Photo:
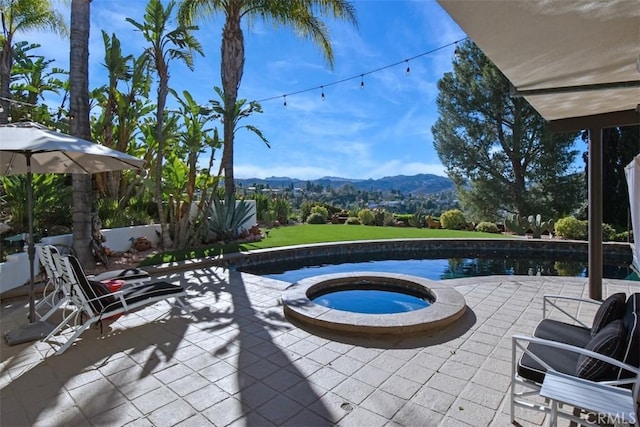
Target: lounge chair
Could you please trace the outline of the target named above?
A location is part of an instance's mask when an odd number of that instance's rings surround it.
[[[68,301],[68,296],[65,292],[65,288],[61,284],[61,278],[62,274],[58,269],[54,257],[60,256],[60,251],[54,245],[45,245],[37,244],[35,247],[39,260],[45,271],[46,281],[43,293],[43,298],[36,304],[35,309],[38,320],[43,321],[47,319]],[[104,282],[117,280],[122,281],[123,286],[136,286],[152,279],[146,271],[135,268],[133,269],[125,269],[110,271],[97,275],[91,275],[87,276],[89,280]],[[49,309],[43,316],[39,313],[44,309]]]
[[[166,282],[150,282],[112,292],[103,283],[89,280],[85,274],[77,258],[71,255],[59,256],[53,256],[54,260],[61,275],[60,283],[68,300],[66,306],[70,311],[59,324],[43,341],[49,341],[59,332],[69,328],[73,334],[56,350],[56,355],[62,354],[87,328],[108,318],[127,313],[165,299],[170,304],[190,314],[190,310],[182,300],[187,294],[183,287]],[[173,303],[168,300],[173,299]]]
[[[636,293],[626,299],[624,294],[614,294],[603,302],[556,296],[545,296],[543,304],[543,319],[536,327],[533,336],[515,335],[512,340],[511,422],[515,424],[515,407],[518,406],[551,414],[553,421],[559,416],[578,422],[585,423],[585,413],[596,411],[600,416],[613,415],[602,408],[602,400],[578,400],[567,398],[572,390],[583,386],[585,396],[622,394],[628,403],[636,402],[635,410],[626,405],[628,411],[637,412],[638,390],[640,386],[640,324],[640,294]],[[561,300],[599,305],[591,327],[570,314],[556,303]],[[571,319],[570,323],[547,318],[547,305],[553,306]],[[573,406],[574,414],[558,411],[557,402]],[[638,423],[638,413],[630,413],[625,420]],[[611,412],[619,409],[611,407]],[[543,404],[541,397],[546,399]]]

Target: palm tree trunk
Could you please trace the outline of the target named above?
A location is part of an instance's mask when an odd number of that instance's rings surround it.
[[[155,137],[158,144],[158,149],[156,165],[155,184],[155,192],[157,208],[161,227],[161,242],[163,249],[171,248],[173,244],[169,233],[169,229],[164,211],[162,185],[162,166],[165,143],[163,130],[166,100],[168,93],[168,70],[164,67],[158,67],[159,82],[158,91],[157,120],[155,132]]]
[[[91,139],[89,115],[88,71],[90,20],[90,0],[72,0],[71,7],[70,56],[70,115],[72,119],[70,125],[70,134],[89,140]],[[93,266],[95,261],[91,253],[91,222],[92,194],[91,175],[73,174],[72,182],[73,213],[72,217],[73,229],[73,246],[81,263],[86,266]]]
[[[224,129],[224,141],[222,161],[225,177],[225,196],[235,195],[234,171],[234,119],[238,90],[243,75],[244,61],[244,48],[243,33],[241,27],[241,19],[240,10],[229,10],[223,31],[223,37],[221,51],[222,58],[221,65],[221,78],[225,97],[224,102],[225,113],[223,131]]]
[[[11,98],[10,87],[10,81],[13,58],[13,52],[12,39],[8,38],[0,48],[0,124],[4,124],[8,123],[8,119],[9,117],[11,104],[9,100]]]

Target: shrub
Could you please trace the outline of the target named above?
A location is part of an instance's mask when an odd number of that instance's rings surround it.
[[[262,213],[262,220],[265,226],[269,227],[273,227],[275,221],[276,221],[277,217],[277,213],[273,210],[267,210]]]
[[[395,214],[395,219],[400,222],[404,223],[405,226],[409,225],[409,221],[410,221],[413,215],[411,214]]]
[[[345,224],[350,225],[361,225],[360,219],[357,217],[348,217],[346,221],[345,220]]]
[[[417,228],[421,228],[425,227],[426,223],[426,217],[425,213],[421,210],[419,210],[410,218],[409,223],[410,225]]]
[[[461,211],[457,209],[453,209],[445,212],[441,214],[440,219],[441,227],[445,229],[454,230],[465,230],[467,226],[467,222],[464,215]]]
[[[384,210],[377,208],[373,211],[374,213],[374,217],[375,225],[377,226],[381,226],[385,225],[385,216],[389,213]]]
[[[375,215],[373,211],[369,209],[363,209],[359,211],[357,216],[361,223],[365,225],[374,225],[376,224],[376,220]]]
[[[492,222],[480,222],[480,223],[476,225],[475,230],[480,232],[495,233],[499,233],[499,230],[496,224]]]
[[[292,210],[291,203],[287,200],[283,198],[276,198],[271,201],[272,208],[276,213],[278,221],[282,224],[286,224],[288,220],[290,214]]]
[[[310,224],[325,224],[326,220],[323,216],[323,215],[317,212],[313,212],[315,213],[312,213],[307,217],[306,222]]]
[[[383,211],[383,225],[386,226],[395,226],[396,224],[396,220],[395,216],[391,213],[387,211]]]
[[[303,221],[311,214],[311,210],[314,205],[315,207],[315,203],[310,201],[306,201],[301,204],[300,209],[300,216]]]
[[[602,225],[602,237],[603,241],[613,241],[616,234],[616,231],[611,225],[604,223]]]
[[[588,235],[588,224],[586,220],[579,220],[572,216],[559,219],[555,225],[555,235],[569,239],[586,240]]]
[[[617,233],[613,236],[613,240],[619,242],[626,242],[628,241],[633,242],[633,234],[627,231]]]
[[[322,216],[323,220],[323,223],[328,219],[329,215],[328,209],[322,206],[316,205],[311,208],[310,213],[312,214],[316,213]]]

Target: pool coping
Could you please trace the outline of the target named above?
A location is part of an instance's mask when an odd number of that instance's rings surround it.
[[[372,272],[353,272],[320,275],[301,280],[283,292],[281,299],[284,312],[287,317],[301,325],[306,325],[336,332],[352,334],[383,335],[412,334],[440,330],[448,326],[464,315],[466,311],[466,302],[463,296],[452,287],[446,284],[415,276],[403,274]],[[436,300],[428,307],[408,312],[388,314],[366,314],[333,309],[314,303],[309,297],[309,292],[319,290],[318,286],[330,287],[342,282],[353,280],[373,280],[382,278],[406,286],[422,289]]]

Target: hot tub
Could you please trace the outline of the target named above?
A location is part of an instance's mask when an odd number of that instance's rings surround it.
[[[450,286],[437,282],[409,275],[373,272],[354,272],[323,275],[304,279],[293,285],[283,293],[282,300],[285,315],[294,322],[337,332],[360,334],[407,334],[440,330],[450,325],[465,314],[466,304],[463,296]],[[406,311],[375,313],[365,313],[360,310],[338,309],[316,303],[312,300],[343,290],[381,291],[403,296],[395,301],[391,301],[391,305],[405,305],[404,296],[420,299],[428,303],[423,307],[414,307]]]

